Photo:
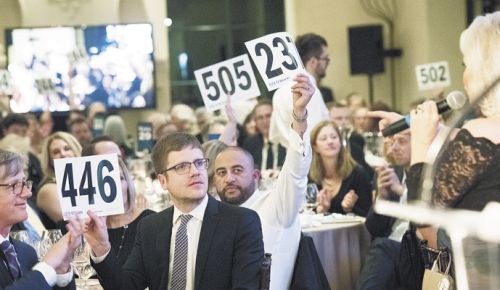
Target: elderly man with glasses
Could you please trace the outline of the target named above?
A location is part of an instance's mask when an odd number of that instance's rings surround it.
[[[80,243],[80,237],[73,232],[66,235],[50,249],[40,262],[34,249],[30,246],[20,241],[14,240],[9,238],[10,231],[13,225],[27,219],[27,200],[31,195],[32,181],[26,179],[23,169],[24,165],[22,157],[12,152],[0,149],[0,254],[2,261],[0,265],[0,289],[62,289],[74,289],[73,274],[70,264],[75,250]]]
[[[152,159],[162,187],[169,192],[174,205],[163,211],[145,217],[138,226],[134,248],[124,265],[120,267],[108,239],[105,222],[89,211],[91,219],[87,225],[87,231],[85,235],[93,253],[93,265],[99,276],[104,289],[117,289],[123,290],[134,289],[141,290],[147,287],[151,290],[168,289],[257,289],[259,285],[260,270],[264,255],[262,232],[259,217],[254,211],[221,203],[208,195],[208,179],[207,168],[209,160],[204,157],[199,141],[194,136],[183,133],[174,133],[159,139],[152,152]]]

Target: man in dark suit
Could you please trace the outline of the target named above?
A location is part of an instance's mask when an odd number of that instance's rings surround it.
[[[408,221],[378,214],[371,209],[367,216],[365,224],[368,230],[374,239],[366,256],[360,276],[358,280],[358,289],[397,289],[399,286],[397,276],[397,270],[399,267],[399,255],[402,238],[409,225]],[[409,130],[407,130],[384,139],[386,151],[386,155],[397,168],[392,168],[387,165],[377,168],[377,196],[376,201],[381,200],[387,200],[402,203],[406,203],[407,197],[407,192],[404,173],[401,169],[407,170],[409,168],[411,159],[411,138]]]
[[[257,135],[246,138],[241,147],[247,150],[252,155],[257,169],[263,171],[267,169],[278,169],[283,165],[286,153],[286,149],[278,143],[271,143],[269,139],[269,133],[271,117],[273,106],[271,101],[267,100],[262,100],[254,107],[253,114],[256,125]]]
[[[143,289],[148,286],[150,290],[178,289],[257,289],[259,285],[259,274],[264,255],[261,226],[259,218],[254,211],[220,203],[207,195],[208,185],[208,177],[207,172],[208,160],[204,158],[199,142],[194,136],[183,133],[174,133],[159,139],[152,152],[152,159],[162,187],[169,192],[174,205],[159,213],[151,215],[143,219],[137,230],[135,246],[123,267],[119,267],[115,254],[111,250],[104,221],[89,211],[90,218],[85,235],[93,253],[93,265],[97,272],[105,289]]]
[[[23,171],[24,166],[22,157],[12,152],[0,149],[0,256],[2,260],[0,264],[0,289],[51,289],[55,285],[61,286],[65,289],[74,289],[73,276],[70,264],[74,251],[80,242],[79,236],[67,234],[51,248],[40,263],[35,250],[30,246],[22,242],[8,238],[13,225],[27,219],[27,201],[31,194],[32,181],[27,180]],[[58,286],[53,289],[60,289]]]

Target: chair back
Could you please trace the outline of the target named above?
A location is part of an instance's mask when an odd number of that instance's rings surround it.
[[[270,286],[270,276],[272,260],[271,258],[272,254],[268,253],[265,253],[264,259],[261,268],[261,277],[259,290],[269,290]]]

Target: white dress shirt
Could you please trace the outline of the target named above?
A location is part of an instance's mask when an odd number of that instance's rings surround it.
[[[293,96],[291,92],[291,88],[294,82],[291,82],[276,90],[273,96],[273,111],[271,117],[269,136],[270,141],[276,144],[279,143],[286,148],[288,147],[288,141],[287,136],[282,132],[289,132],[292,121],[293,100]],[[307,120],[308,126],[306,133],[308,135],[315,125],[321,121],[329,119],[329,113],[319,89],[313,76],[309,74],[308,75],[315,87],[315,92],[311,98],[307,106],[308,116]]]
[[[180,224],[180,216],[184,214],[189,214],[193,216],[187,224],[188,246],[188,252],[186,278],[186,290],[193,290],[195,285],[195,274],[197,251],[203,218],[208,202],[208,195],[205,196],[201,203],[189,213],[182,213],[174,204],[173,223],[169,255],[169,278],[168,289],[171,288],[172,273],[176,234]]]
[[[265,252],[272,254],[270,289],[275,290],[288,289],[291,281],[300,238],[301,229],[298,217],[300,208],[305,198],[307,178],[311,160],[311,148],[309,142],[304,142],[295,131],[291,131],[289,124],[286,132],[291,132],[286,136],[290,141],[290,145],[287,151],[286,158],[274,188],[264,192],[256,190],[248,200],[244,202],[241,206],[254,210],[258,213],[261,220]],[[303,136],[307,140],[308,136]]]
[[[262,150],[262,158],[260,171],[262,172],[267,170],[267,164],[269,156],[268,155],[269,146],[272,146],[273,162],[272,168],[268,168],[270,169],[277,170],[278,168],[278,153],[279,155],[278,148],[278,144],[276,143],[272,143],[274,144],[270,145],[269,140],[264,140],[264,144]]]
[[[388,238],[395,241],[400,242],[402,241],[402,238],[407,229],[409,229],[409,222],[410,221],[401,219],[397,218],[392,227],[392,231]],[[406,184],[406,173],[404,173],[403,176],[401,183],[403,187],[403,192],[400,198],[399,203],[400,204],[407,204],[407,194],[408,190]]]

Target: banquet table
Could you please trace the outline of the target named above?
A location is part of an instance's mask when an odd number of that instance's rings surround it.
[[[351,217],[336,215],[328,217],[317,215],[314,217],[306,217],[305,223],[303,214],[301,217],[302,230],[304,234],[312,237],[331,289],[342,290],[356,289],[356,283],[359,276],[364,258],[369,248],[371,239],[369,234],[364,225],[364,218],[358,217]]]

